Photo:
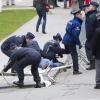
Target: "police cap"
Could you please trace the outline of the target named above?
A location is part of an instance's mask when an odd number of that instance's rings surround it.
[[[81,12],[81,9],[77,8],[78,9],[73,9],[71,12],[71,14],[75,15],[76,14]]]

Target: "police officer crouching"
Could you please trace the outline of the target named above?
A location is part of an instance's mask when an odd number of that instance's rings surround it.
[[[26,35],[18,36],[15,35],[10,37],[3,42],[1,46],[1,50],[6,56],[10,57],[13,52],[12,53],[11,47],[12,49],[14,45],[18,47],[27,47],[29,43],[30,45],[32,41],[35,37],[34,34],[30,33],[32,32],[27,32],[27,34]],[[15,71],[13,66],[11,72],[14,73]]]
[[[41,54],[39,52],[32,48],[24,48],[20,47],[22,48],[16,49],[11,48],[14,50],[10,57],[8,65],[2,70],[5,72],[12,66],[9,66],[10,65],[15,66],[17,74],[18,74],[18,79],[20,79],[16,82],[13,82],[13,84],[17,85],[19,87],[23,87],[24,85],[24,68],[28,66],[29,65],[31,65],[31,72],[34,78],[34,80],[36,83],[35,88],[40,88],[41,86],[41,82],[40,84],[41,80],[39,76],[38,68],[41,58]]]
[[[62,42],[64,45],[66,50],[66,54],[69,52],[71,54],[73,63],[73,73],[74,75],[78,74],[82,74],[81,73],[79,70],[78,58],[78,54],[77,51],[76,46],[79,45],[79,49],[81,49],[82,45],[81,47],[81,43],[79,37],[81,29],[82,20],[82,16],[81,11],[80,9],[75,9],[70,13],[74,15],[74,18],[68,22],[66,28],[66,32],[63,38]]]

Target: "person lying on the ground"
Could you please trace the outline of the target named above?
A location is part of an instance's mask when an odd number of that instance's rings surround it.
[[[53,68],[57,67],[62,66],[65,64],[61,62],[58,62],[54,63],[53,61],[42,57],[41,62],[40,60],[39,68],[46,69],[48,67]]]
[[[58,34],[53,36],[53,40],[51,40],[47,42],[46,43],[43,48],[43,53],[42,51],[43,54],[41,55],[45,58],[50,59],[48,60],[53,60],[53,62],[58,62],[56,54],[57,55],[58,53],[58,56],[62,57],[63,56],[62,53],[63,49],[61,48],[60,43],[62,39],[61,35],[58,33],[56,33]]]
[[[36,81],[36,86],[34,87],[39,88],[41,87],[41,82],[40,84],[41,80],[39,76],[38,68],[41,58],[41,54],[34,49],[32,48],[20,48],[18,49],[12,49],[14,50],[10,57],[8,65],[4,68],[2,72],[6,72],[13,66],[15,66],[17,74],[18,74],[18,79],[20,79],[16,82],[13,82],[14,84],[20,86],[18,87],[23,87],[24,83],[24,68],[28,66],[29,65],[31,65],[31,72],[34,78],[35,83]]]

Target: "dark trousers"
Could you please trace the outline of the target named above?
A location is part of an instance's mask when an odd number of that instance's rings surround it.
[[[1,47],[1,51],[6,55],[7,55],[9,58],[12,52],[11,51],[11,50],[4,48],[6,47],[2,45]]]
[[[42,32],[45,33],[46,20],[46,12],[45,11],[41,11],[37,10],[37,13],[39,17],[37,23],[36,27],[36,31],[40,30],[39,29],[40,23],[41,25],[41,21],[43,18],[42,27]]]
[[[91,42],[86,41],[85,46],[86,55],[88,60],[89,62],[90,60],[90,64],[93,65],[94,65],[95,61],[94,57],[93,56],[92,51]]]
[[[67,45],[65,45],[65,47],[66,51],[70,51],[69,52],[71,55],[73,63],[73,71],[79,71],[78,59],[78,55],[76,47],[76,45],[72,43],[71,43]],[[70,50],[68,50],[68,49],[69,49]],[[69,53],[67,53],[67,54],[68,54]]]
[[[24,68],[28,66],[29,65],[31,65],[31,72],[34,78],[35,83],[36,82],[40,82],[41,81],[39,75],[38,68],[39,62],[40,64],[41,57],[37,58],[39,59],[32,60],[35,59],[30,57],[30,56],[25,56],[25,57],[19,60],[16,64],[16,70],[18,75],[19,81],[19,82],[23,82],[24,80]]]
[[[96,73],[96,85],[100,85],[100,60],[98,59],[95,60]]]

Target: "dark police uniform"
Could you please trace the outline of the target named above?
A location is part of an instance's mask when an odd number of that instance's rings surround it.
[[[96,68],[95,67],[95,62],[92,52],[92,41],[96,30],[96,26],[97,28],[95,21],[96,23],[96,18],[97,10],[92,10],[94,11],[89,11],[86,15],[86,20],[85,24],[86,32],[86,39],[85,48],[87,57],[90,62],[90,67],[86,69],[89,70]],[[90,4],[96,7],[100,6],[95,2],[91,2]]]
[[[24,78],[24,71],[23,71],[25,67],[28,67],[26,66],[31,65],[31,72],[34,77],[34,81],[37,83],[40,82],[40,79],[38,71],[38,66],[40,62],[41,58],[41,57],[40,53],[35,50],[36,49],[30,48],[19,48],[21,49],[17,49],[11,54],[10,58],[10,62],[11,61],[8,65],[4,70],[5,72],[11,67],[11,63],[16,65],[13,65],[17,67],[15,67],[18,75],[19,81],[17,81],[21,84],[23,84]]]
[[[18,36],[14,36],[10,37],[6,40],[5,40],[1,46],[1,51],[9,57],[11,56],[12,52],[11,48],[12,50],[12,48],[17,46],[22,47],[20,46],[25,47],[27,47],[28,46],[26,40],[27,39],[32,39],[36,37],[30,32],[26,32],[28,33],[26,35]],[[13,66],[11,72],[15,72],[15,68]]]
[[[27,45],[26,38],[31,39],[35,38],[35,37],[31,32],[27,32],[27,34],[26,35],[18,36],[12,36],[7,39],[2,43],[1,47],[1,51],[9,57],[10,57],[10,56],[12,52],[10,49],[13,43],[13,47],[14,45],[17,46],[26,47]]]
[[[28,49],[29,48],[32,48],[41,53],[42,51],[37,41],[35,40],[34,39],[31,43],[27,44]]]
[[[65,49],[69,49],[69,53],[71,54],[73,62],[73,75],[75,71],[77,73],[75,74],[80,74],[79,69],[78,60],[78,56],[76,46],[77,45],[81,46],[81,43],[79,37],[81,29],[82,20],[76,17],[74,17],[74,19],[68,22],[66,28],[66,32],[63,38],[62,43],[64,44],[65,48]],[[72,14],[75,14],[80,12],[79,8],[78,10],[73,11]]]
[[[17,36],[13,36],[11,37],[10,37],[6,40],[5,40],[1,46],[1,51],[9,57],[10,57],[11,53],[12,53],[10,49],[11,45],[14,44],[18,46],[22,45],[23,43],[23,36],[21,37]]]

